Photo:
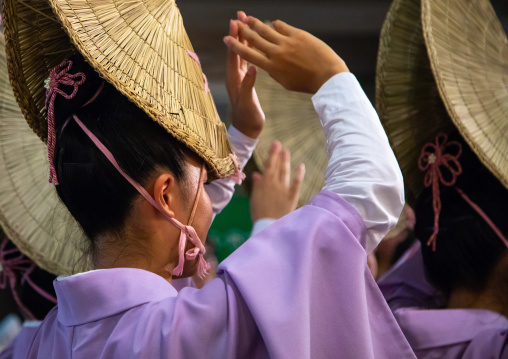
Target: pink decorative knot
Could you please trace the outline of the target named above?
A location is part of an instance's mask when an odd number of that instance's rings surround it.
[[[508,248],[508,240],[482,209],[475,203],[459,188],[455,186],[458,176],[462,174],[462,167],[459,161],[462,151],[462,147],[460,143],[456,141],[447,142],[447,134],[440,133],[435,137],[435,142],[426,144],[423,148],[418,163],[421,170],[426,172],[423,184],[427,187],[432,187],[434,218],[434,231],[427,243],[435,251],[437,235],[439,231],[439,220],[441,209],[440,188],[440,184],[451,187],[452,185],[457,192],[464,200],[490,227],[493,231],[503,242]],[[443,174],[442,169],[448,170],[450,178],[446,178]],[[452,150],[455,146],[455,151]]]
[[[178,265],[174,268],[173,273],[174,276],[181,276],[183,272],[185,260],[189,260],[190,261],[198,258],[198,266],[197,273],[200,278],[203,278],[207,273],[210,268],[209,264],[204,258],[204,254],[206,253],[206,249],[192,226],[188,225],[186,226],[182,226],[180,235],[179,244],[179,258]],[[185,252],[187,241],[189,241],[196,246],[192,248]]]
[[[45,108],[47,112],[48,120],[48,137],[47,141],[48,149],[48,157],[50,165],[50,173],[49,182],[58,185],[58,181],[54,164],[54,152],[56,144],[56,136],[54,112],[54,105],[56,97],[58,94],[62,96],[66,99],[71,99],[75,97],[78,90],[78,86],[84,83],[86,79],[85,74],[81,72],[74,74],[68,74],[73,64],[71,60],[64,60],[62,63],[55,67],[50,72],[49,79],[47,85]],[[69,94],[60,89],[58,85],[67,85],[73,87],[73,91]],[[81,80],[76,81],[77,77]]]
[[[21,274],[20,284],[28,283],[35,291],[48,300],[56,304],[57,300],[30,280],[29,276],[36,267],[35,263],[25,256],[16,248],[5,250],[9,240],[5,236],[0,246],[0,271],[0,289],[5,289],[9,284],[13,297],[18,305],[29,320],[37,320],[31,312],[22,302],[16,289],[16,285],[17,279],[16,272]]]
[[[439,187],[440,183],[446,186],[453,186],[456,182],[457,178],[462,172],[462,168],[460,164],[459,159],[462,153],[462,147],[460,143],[456,141],[447,142],[448,135],[441,133],[436,136],[434,143],[428,143],[423,148],[418,163],[420,170],[425,171],[424,185],[427,187],[432,187],[434,216],[434,230],[432,235],[428,241],[428,245],[432,245],[434,252],[436,248],[436,240],[439,229],[439,219],[441,208],[440,190]],[[447,179],[443,174],[442,169],[447,169],[451,177]],[[454,145],[456,148],[455,154],[445,153],[448,149],[453,149]]]

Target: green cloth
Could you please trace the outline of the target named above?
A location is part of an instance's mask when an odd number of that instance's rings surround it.
[[[234,196],[230,202],[223,210],[220,214],[215,217],[209,232],[207,240],[214,246],[215,252],[219,263],[222,261],[247,240],[250,234],[252,227],[252,223],[250,218],[249,199],[243,196]]]

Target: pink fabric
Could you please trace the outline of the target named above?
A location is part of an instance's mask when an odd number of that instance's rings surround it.
[[[199,58],[196,53],[193,52],[189,50],[187,50],[188,53],[190,57],[194,60],[201,66]],[[208,81],[206,76],[203,72],[203,77],[205,85],[205,92],[208,93],[209,93],[209,90]]]
[[[69,74],[68,72],[71,68],[73,63],[69,60],[65,60],[50,71],[48,88],[46,92],[46,98],[45,107],[47,111],[48,119],[48,137],[47,141],[48,149],[48,158],[50,166],[50,173],[49,182],[58,185],[58,181],[54,164],[54,153],[56,142],[56,137],[54,113],[54,105],[56,97],[58,94],[62,96],[66,99],[71,99],[75,97],[78,90],[78,86],[84,83],[86,79],[85,74],[81,72],[74,74]],[[63,90],[59,89],[59,85],[64,85],[73,86],[73,90],[70,94],[66,94]],[[81,80],[76,81],[77,77]]]
[[[462,147],[460,143],[456,141],[447,141],[448,137],[445,133],[440,133],[435,137],[435,142],[426,144],[422,149],[418,164],[420,169],[426,172],[423,184],[427,187],[432,187],[434,216],[434,231],[426,244],[432,245],[433,250],[436,251],[436,241],[439,230],[439,220],[441,208],[440,190],[439,188],[440,184],[451,187],[455,185],[457,178],[462,172],[462,167],[459,161],[462,151]],[[485,221],[508,248],[508,242],[501,232],[490,219],[461,189],[454,187],[461,196]],[[448,180],[444,177],[441,168],[446,168],[451,175],[451,179]],[[456,146],[455,154],[445,152]]]
[[[28,320],[37,320],[33,314],[22,302],[16,289],[16,285],[17,279],[16,272],[21,273],[21,284],[27,283],[40,295],[46,299],[56,304],[57,302],[56,298],[51,295],[38,286],[31,280],[29,276],[36,267],[36,264],[23,254],[16,248],[8,250],[5,249],[9,240],[5,236],[0,246],[0,263],[1,267],[0,284],[0,289],[5,289],[9,285],[13,296],[16,302]]]

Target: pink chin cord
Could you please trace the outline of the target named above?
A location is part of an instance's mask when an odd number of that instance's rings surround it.
[[[437,236],[439,232],[439,220],[441,209],[440,188],[440,184],[450,187],[453,186],[458,193],[471,207],[475,212],[476,211],[508,248],[508,241],[497,227],[478,205],[471,200],[461,189],[455,186],[458,177],[462,172],[462,167],[459,161],[462,151],[462,147],[460,143],[456,141],[447,142],[448,136],[443,133],[439,133],[436,137],[434,142],[426,144],[422,149],[418,162],[420,170],[425,171],[424,183],[425,187],[432,187],[434,218],[434,231],[427,243],[435,252]],[[446,180],[441,170],[441,166],[445,168],[451,173],[451,180]],[[445,153],[445,151],[453,147],[454,145],[456,149],[455,154]]]
[[[104,145],[79,119],[76,115],[73,115],[64,122],[63,129],[72,118],[123,177],[155,208],[171,223],[180,230],[179,247],[179,260],[177,266],[173,269],[172,276],[179,276],[183,274],[185,260],[198,260],[197,274],[201,277],[205,276],[210,266],[204,258],[206,250],[195,230],[191,225],[196,211],[203,185],[202,181],[205,173],[205,165],[201,167],[200,179],[196,196],[188,225],[184,225],[176,219],[165,212],[143,187],[122,170],[113,155]],[[72,64],[71,60],[66,60],[51,70],[46,95],[46,108],[48,112],[48,155],[50,163],[50,182],[59,185],[54,164],[54,152],[56,141],[56,135],[54,119],[54,104],[57,93],[68,99],[75,98],[79,86],[85,82],[86,78],[84,73],[69,74]],[[246,177],[241,171],[235,156],[231,155],[236,171],[230,178],[238,184]],[[71,94],[67,94],[57,87],[61,84],[74,87]],[[103,89],[102,83],[97,92],[83,107],[94,101]],[[185,252],[186,245],[189,240],[195,247]],[[189,50],[189,55],[195,60],[199,62],[199,58]],[[208,84],[205,76],[205,91],[208,91]],[[79,81],[74,80],[79,77]]]
[[[198,269],[197,274],[201,277],[205,276],[210,267],[204,258],[206,250],[203,244],[199,238],[194,228],[191,226],[203,186],[202,179],[205,172],[203,164],[201,169],[200,178],[198,189],[189,221],[189,225],[184,225],[165,211],[141,185],[124,172],[117,162],[113,155],[104,145],[79,119],[76,115],[72,115],[72,118],[110,162],[125,179],[156,209],[171,223],[180,230],[179,247],[179,260],[178,265],[173,269],[172,276],[181,276],[183,273],[185,259],[191,260],[198,258]],[[185,253],[185,248],[188,240],[196,246]],[[71,120],[69,118],[66,122]]]
[[[6,250],[6,247],[9,241],[5,236],[0,245],[0,289],[5,289],[9,285],[14,298],[19,307],[28,320],[38,320],[29,309],[22,302],[16,289],[16,285],[17,279],[16,272],[21,273],[21,284],[27,283],[28,285],[40,295],[49,301],[56,304],[58,300],[38,286],[30,279],[30,275],[36,267],[36,264],[23,254],[16,248]]]

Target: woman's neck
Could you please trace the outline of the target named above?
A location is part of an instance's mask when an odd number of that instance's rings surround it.
[[[461,308],[468,309],[484,309],[493,311],[503,315],[508,318],[508,279],[506,275],[508,267],[508,254],[500,259],[489,278],[488,282],[484,289],[479,291],[463,288],[456,288],[451,293],[448,304],[448,308],[453,309],[457,309]]]
[[[452,292],[449,299],[447,308],[452,309],[484,309],[496,312],[508,318],[508,302],[506,296],[499,293],[499,290],[493,291],[488,289],[480,293],[475,292],[471,290],[461,288],[453,291]]]
[[[112,239],[103,237],[96,241],[96,247],[94,258],[94,265],[95,269],[126,268],[136,268],[146,270],[154,273],[162,277],[171,283],[172,279],[171,270],[167,265],[163,265],[157,256],[154,256],[151,250],[142,245],[143,239],[136,242],[125,240],[110,240]]]

